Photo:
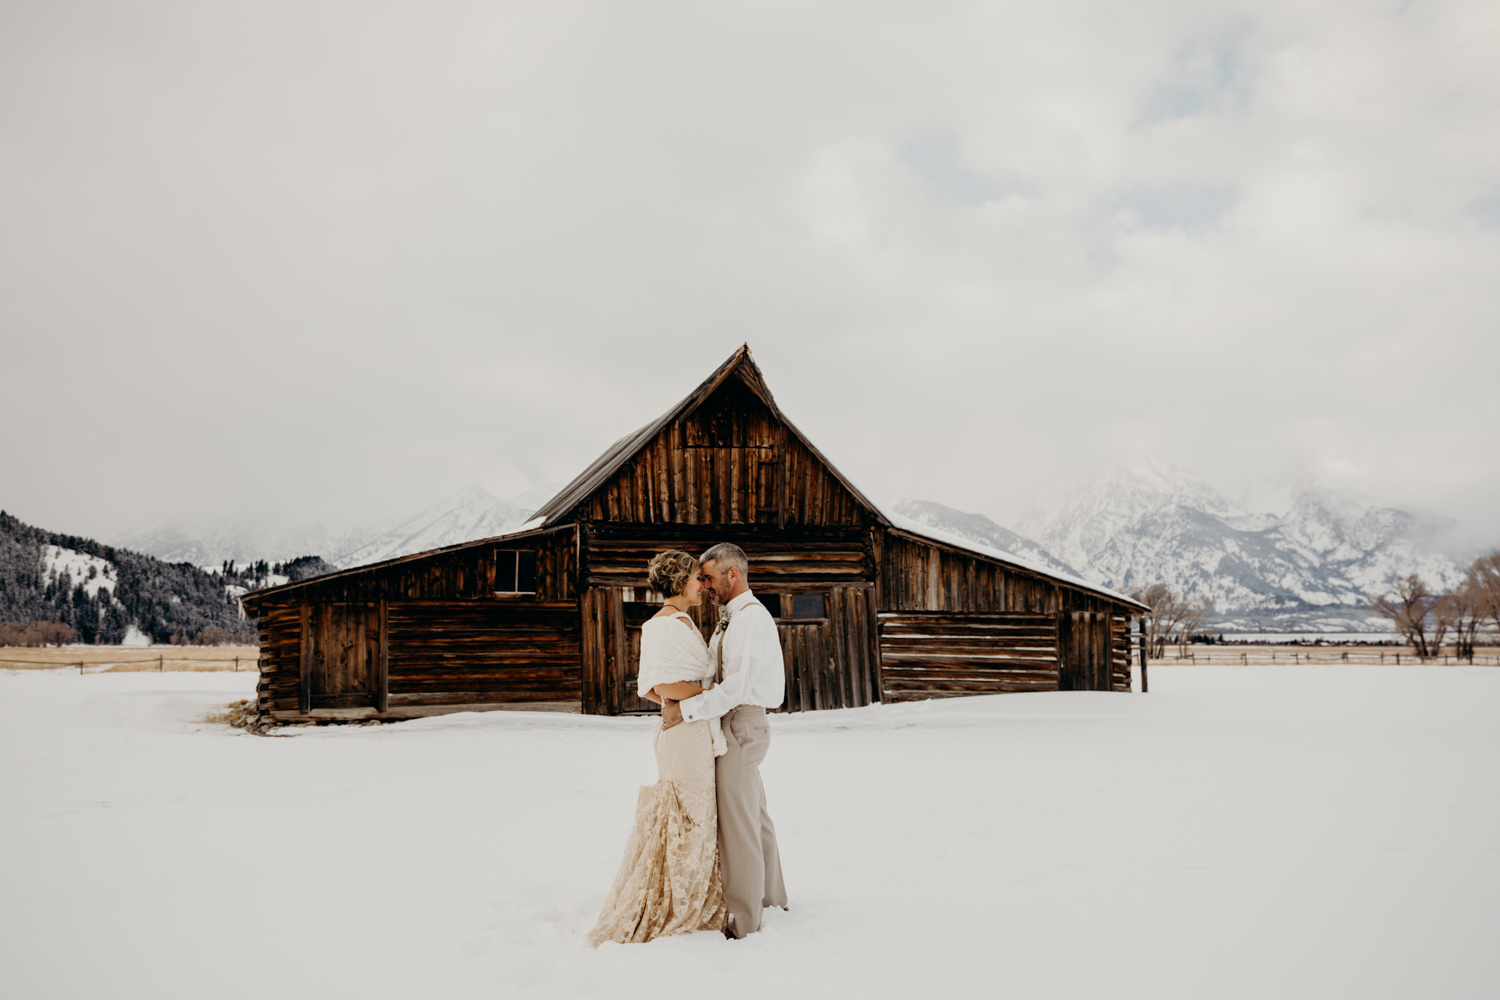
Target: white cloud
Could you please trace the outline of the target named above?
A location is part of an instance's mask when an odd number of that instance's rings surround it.
[[[1215,481],[1269,484],[1350,461],[1375,498],[1453,512],[1480,534],[1500,539],[1500,464],[1488,456],[1500,305],[1500,229],[1493,221],[1500,138],[1494,5],[1190,4],[817,5],[620,8],[587,3],[495,7],[313,4],[169,5],[125,19],[110,7],[10,9],[0,17],[0,332],[13,389],[0,404],[6,469],[4,505],[63,530],[95,530],[99,476],[120,485],[110,502],[142,516],[189,492],[212,504],[222,482],[254,480],[330,522],[422,503],[476,480],[502,492],[569,478],[609,442],[680,398],[741,341],[749,340],[791,415],[876,492],[924,496],[1001,516],[1134,450],[1153,451]],[[50,407],[61,381],[84,401]]]

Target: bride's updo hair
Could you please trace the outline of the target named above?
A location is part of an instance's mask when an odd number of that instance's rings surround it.
[[[673,597],[682,593],[691,577],[697,573],[699,568],[698,560],[687,552],[670,548],[654,556],[648,564],[648,582],[651,589],[665,597]]]

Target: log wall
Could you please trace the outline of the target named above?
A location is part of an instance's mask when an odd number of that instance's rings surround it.
[[[646,565],[655,554],[670,548],[682,549],[696,556],[715,543],[729,541],[743,548],[749,561],[748,576],[752,588],[788,592],[802,590],[827,590],[830,586],[874,583],[875,569],[868,531],[856,528],[793,529],[777,530],[773,525],[724,528],[626,524],[594,524],[581,527],[584,579],[589,587],[646,587]]]
[[[1131,636],[1131,617],[1123,615],[1113,615],[1111,621],[1111,690],[1128,694],[1132,691]]]
[[[523,702],[577,702],[580,697],[581,640],[577,603],[504,599],[482,602],[404,601],[389,604],[389,712],[396,715],[409,708]]]
[[[1057,617],[1059,676],[1058,690],[1080,690],[1109,691],[1114,689],[1114,640],[1113,617],[1102,612],[1061,612]]]
[[[1129,621],[1118,602],[1031,572],[897,531],[888,531],[877,543],[881,568],[878,585],[887,700],[980,693],[990,690],[1130,690]],[[1020,673],[992,674],[989,662],[1016,656],[1007,645],[1013,635],[1019,642]],[[1011,632],[999,628],[997,615],[1015,616]],[[916,623],[930,620],[935,625],[923,632]]]
[[[283,602],[261,608],[261,652],[257,698],[261,711],[283,721],[329,718],[403,718],[461,710],[481,710],[520,701],[575,706],[580,698],[581,640],[577,602],[551,602],[513,598],[484,601],[390,601],[383,608],[385,625],[382,630],[380,605],[357,605],[358,615],[343,614],[341,605]],[[325,642],[334,651],[342,645],[326,637],[346,619],[358,622],[358,642],[342,643],[343,657],[325,668],[319,652]],[[307,655],[302,624],[304,613],[309,617],[313,656]]]
[[[1038,576],[1012,571],[978,557],[891,532],[884,539],[878,600],[882,611],[939,611],[981,613],[1017,612],[1054,615],[1060,606],[1060,589],[1052,582]]]
[[[881,611],[945,611],[986,613],[1011,612],[1054,614],[1063,610],[1118,612],[1121,605],[1104,597],[1020,568],[1003,565],[983,557],[897,531],[886,531],[877,542],[880,571],[877,597]]]
[[[565,528],[409,557],[246,599],[247,612],[259,618],[262,641],[257,699],[263,711],[279,719],[402,717],[515,702],[578,702],[581,660],[577,592],[577,531],[571,524]],[[528,595],[495,594],[497,560],[514,559],[518,549],[537,552],[536,592]]]
[[[300,694],[301,601],[290,597],[273,603],[262,603],[259,609],[259,676],[257,684],[257,702],[260,713],[268,717],[274,710],[286,714],[301,714]]]
[[[888,702],[1009,692],[1057,690],[1059,681],[1057,616],[1025,613],[970,614],[924,611],[880,614],[880,645],[885,697]]]

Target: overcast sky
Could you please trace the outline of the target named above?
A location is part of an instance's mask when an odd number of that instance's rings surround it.
[[[271,503],[338,528],[429,503],[472,482],[502,497],[573,476],[613,440],[665,410],[747,340],[786,413],[855,481],[877,495],[924,497],[1007,520],[1032,501],[1145,455],[1165,457],[1248,507],[1281,512],[1299,482],[1356,489],[1375,502],[1452,515],[1477,541],[1500,542],[1500,363],[1500,6],[1490,0],[1449,3],[1190,2],[752,3],[80,3],[51,0],[0,5],[0,508],[54,530],[106,534],[172,513]]]

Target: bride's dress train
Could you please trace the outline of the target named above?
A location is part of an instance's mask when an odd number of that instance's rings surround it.
[[[728,918],[720,875],[717,846],[717,807],[713,737],[707,722],[689,722],[664,731],[658,727],[653,740],[660,778],[656,784],[640,788],[634,824],[628,839],[622,864],[589,940],[595,947],[605,941],[644,942],[658,937],[697,930],[720,930]]]

